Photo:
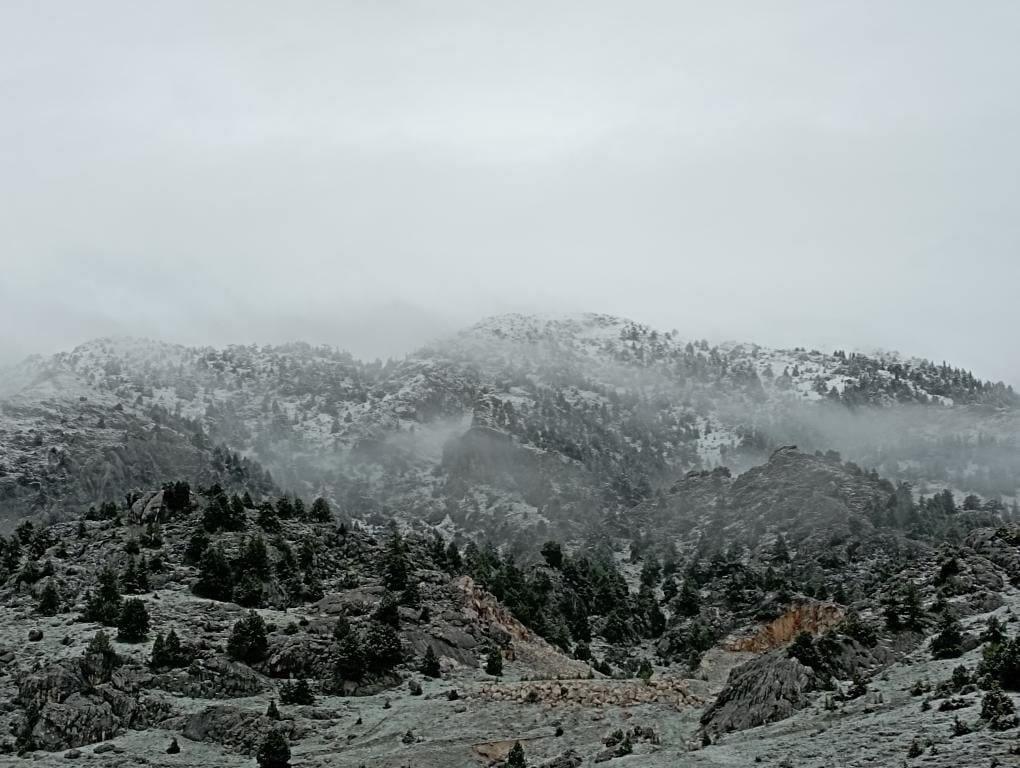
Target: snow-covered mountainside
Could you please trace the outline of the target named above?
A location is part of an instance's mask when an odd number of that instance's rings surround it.
[[[950,488],[1010,503],[1020,483],[1020,400],[1008,386],[980,381],[964,371],[923,361],[804,350],[774,350],[748,344],[711,345],[606,315],[548,318],[514,315],[493,318],[398,361],[365,363],[336,350],[299,344],[270,347],[193,348],[133,339],[97,340],[49,358],[32,358],[0,375],[0,508],[8,518],[34,512],[73,512],[173,476],[196,483],[239,482],[326,496],[348,517],[402,516],[465,527],[495,525],[519,528],[581,524],[598,510],[629,508],[666,489],[686,472],[726,465],[739,471],[762,461],[777,447],[792,442],[807,450],[834,450],[889,477],[911,481],[921,493]]]
[[[0,762],[25,754],[43,765],[79,758],[105,765],[287,765],[287,753],[304,765],[568,767],[612,761],[621,765],[833,765],[890,765],[908,759],[939,767],[1005,761],[1020,753],[1015,712],[1020,684],[1020,519],[1016,507],[1019,404],[1011,389],[920,361],[688,341],[616,318],[592,315],[572,318],[496,317],[395,363],[363,363],[335,350],[300,345],[198,349],[133,340],[100,340],[51,358],[29,360],[0,379],[0,507],[14,533],[0,536]],[[814,737],[825,729],[841,746]]]

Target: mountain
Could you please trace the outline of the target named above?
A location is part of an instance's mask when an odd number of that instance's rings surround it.
[[[893,765],[916,760],[935,766],[1003,764],[1019,755],[1016,707],[1020,700],[1020,515],[1017,510],[1018,401],[1012,390],[947,366],[902,358],[687,341],[616,317],[586,315],[563,318],[508,316],[485,321],[399,361],[364,363],[334,349],[306,346],[195,348],[125,339],[95,341],[51,358],[32,358],[0,375],[0,509],[12,532],[0,537],[0,734],[0,762],[21,755],[45,766],[77,758],[103,765],[286,766],[285,753],[304,766],[577,766],[610,761],[625,765]]]
[[[911,482],[920,494],[948,488],[1008,504],[1015,500],[1020,479],[1020,398],[1007,386],[981,381],[966,371],[894,355],[870,356],[687,340],[622,319],[601,315],[554,318],[511,315],[490,319],[398,361],[364,363],[338,350],[301,344],[267,347],[191,348],[131,339],[99,340],[49,358],[32,358],[0,376],[0,503],[8,517],[32,513],[67,514],[173,476],[198,484],[257,476],[263,487],[324,496],[352,519],[381,515],[475,527],[512,522],[515,528],[582,526],[602,509],[627,509],[665,489],[686,472],[728,466],[736,472],[762,462],[780,445],[795,444],[805,451],[834,451],[891,479]]]

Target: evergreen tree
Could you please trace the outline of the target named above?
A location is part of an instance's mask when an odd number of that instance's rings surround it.
[[[281,717],[278,707],[277,707],[275,699],[271,699],[267,709],[266,715],[270,720],[275,721],[279,721]]]
[[[515,742],[508,755],[506,766],[506,768],[527,768],[527,764],[523,748],[519,742]]]
[[[262,607],[264,599],[264,584],[254,572],[249,571],[241,575],[233,589],[232,597],[237,604],[248,608]]]
[[[170,667],[179,667],[188,665],[189,661],[181,645],[178,636],[172,627],[167,634],[165,641],[165,647],[166,659]]]
[[[994,615],[988,618],[985,629],[981,634],[979,638],[982,643],[987,643],[993,645],[997,645],[1005,642],[1006,638],[1005,630],[1002,623],[998,617]]]
[[[193,587],[194,593],[205,598],[226,602],[231,599],[233,588],[233,572],[229,562],[221,548],[217,545],[206,549],[201,559],[199,579]]]
[[[541,553],[548,566],[555,569],[560,569],[563,564],[563,554],[561,545],[555,541],[548,541],[541,547]]]
[[[790,557],[788,548],[785,537],[781,534],[779,534],[774,544],[772,552],[772,558],[774,562],[781,564],[785,564],[790,562]]]
[[[143,641],[148,633],[150,621],[145,604],[137,598],[132,598],[124,601],[117,624],[118,632],[118,641],[128,643],[135,643]]]
[[[323,523],[327,523],[332,521],[332,512],[327,501],[324,498],[320,497],[315,499],[311,507],[310,514],[310,518],[312,522]]]
[[[60,597],[56,587],[52,579],[48,580],[41,593],[37,609],[40,614],[44,616],[53,616],[58,613],[60,606]]]
[[[167,662],[167,657],[164,637],[162,633],[157,633],[152,646],[149,665],[152,669],[157,670],[166,668],[170,666]]]
[[[989,723],[990,729],[999,731],[1010,729],[1018,724],[1018,719],[1015,712],[1015,707],[1010,697],[1005,694],[996,682],[992,686],[982,698],[981,718]]]
[[[440,662],[432,646],[428,645],[422,662],[421,673],[427,677],[432,678],[439,678],[441,675]]]
[[[108,566],[100,572],[96,591],[87,598],[84,618],[89,621],[97,622],[106,626],[115,626],[120,616],[122,599],[120,594],[116,572]]]
[[[399,614],[399,606],[397,601],[393,594],[387,591],[383,595],[379,605],[373,615],[373,619],[397,629],[400,621]]]
[[[209,537],[204,531],[200,530],[193,533],[190,538],[184,554],[184,562],[191,565],[198,565],[210,543]]]
[[[268,533],[275,534],[282,531],[282,526],[276,510],[270,503],[264,503],[259,508],[256,524],[263,530]]]
[[[463,560],[455,542],[451,541],[447,547],[446,554],[446,561],[450,573],[457,574],[463,570]]]
[[[497,648],[492,648],[489,652],[486,660],[485,669],[486,673],[492,676],[501,677],[503,673],[503,658],[501,653]]]
[[[272,729],[267,734],[258,747],[256,758],[259,768],[288,768],[291,753],[286,737],[278,730]]]
[[[410,569],[405,544],[395,524],[393,523],[383,556],[383,565],[384,569],[383,580],[386,588],[392,591],[402,591],[406,585]]]
[[[420,592],[419,581],[412,576],[408,578],[407,584],[401,595],[401,603],[406,606],[413,608],[420,608],[422,601],[422,597]]]
[[[366,664],[365,655],[357,632],[349,629],[335,642],[334,657],[334,676],[341,680],[359,681],[364,677]]]
[[[956,658],[962,655],[962,626],[948,611],[943,614],[939,627],[939,633],[931,640],[931,649],[933,658],[938,659]]]
[[[113,670],[121,664],[121,660],[113,649],[112,644],[106,632],[99,630],[91,639],[85,650],[84,657],[89,667],[99,673],[94,677],[90,677],[90,682],[94,683],[105,682],[109,680]]]
[[[289,680],[284,683],[280,690],[280,698],[282,703],[290,705],[309,705],[314,704],[315,698],[306,680],[300,677],[295,684]]]
[[[698,591],[691,582],[691,578],[685,578],[679,594],[675,603],[675,609],[678,615],[686,617],[693,617],[698,615],[700,611],[700,597]]]
[[[128,559],[125,570],[120,580],[122,589],[125,594],[139,594],[149,590],[147,567],[141,569],[133,556]]]
[[[259,614],[254,611],[249,611],[247,615],[234,624],[231,635],[228,641],[227,651],[231,658],[249,664],[254,664],[263,660],[266,656],[268,648],[265,623]]]
[[[366,667],[370,671],[379,673],[387,671],[401,662],[403,657],[403,652],[400,640],[395,630],[392,626],[375,621],[370,621],[366,630],[364,645]]]

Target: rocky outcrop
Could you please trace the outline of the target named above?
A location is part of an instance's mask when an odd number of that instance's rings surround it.
[[[247,754],[253,754],[267,732],[274,729],[281,731],[289,740],[297,740],[306,733],[306,729],[298,725],[293,720],[273,720],[263,714],[248,711],[232,706],[221,705],[207,708],[201,712],[188,716],[182,728],[182,736],[193,741],[218,743],[229,749]]]
[[[220,656],[209,659],[197,660],[186,669],[176,670],[155,676],[153,682],[155,686],[164,690],[195,698],[215,699],[241,697],[254,695],[266,689],[267,685],[263,678],[248,667]]]
[[[846,612],[838,605],[827,603],[810,602],[793,606],[782,615],[767,624],[751,636],[738,638],[729,642],[726,646],[727,650],[739,652],[766,652],[786,645],[802,632],[816,634],[840,624]]]
[[[329,638],[317,636],[305,632],[292,635],[275,633],[271,636],[267,659],[258,668],[269,677],[280,678],[294,678],[309,677],[322,678],[331,676],[331,660],[329,656]]]
[[[815,689],[817,681],[814,671],[796,660],[777,653],[770,653],[733,669],[725,686],[701,720],[704,730],[710,733],[721,733],[745,729],[784,719],[808,704],[808,694]]]
[[[144,728],[170,716],[170,707],[157,697],[150,696],[140,691],[140,684],[149,677],[143,668],[123,667],[104,674],[96,673],[95,659],[85,657],[60,661],[23,676],[19,681],[18,702],[25,710],[20,729],[22,741],[37,749],[57,751],[108,739],[127,728]]]

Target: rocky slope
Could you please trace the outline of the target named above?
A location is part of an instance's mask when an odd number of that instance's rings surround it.
[[[720,471],[683,478],[663,497],[633,510],[647,530],[546,544],[540,557],[515,558],[467,537],[348,523],[320,500],[229,493],[217,485],[196,492],[179,483],[88,512],[82,520],[21,528],[0,546],[0,688],[3,761],[48,764],[75,758],[103,765],[251,765],[267,732],[279,733],[299,765],[458,766],[499,765],[520,742],[531,765],[573,766],[612,761],[614,765],[792,765],[981,764],[1015,759],[1020,731],[1000,700],[1019,704],[1020,531],[982,513],[938,511],[897,496],[894,485],[835,458],[784,449],[765,464],[735,477]],[[952,542],[940,534],[948,517],[960,535]],[[142,605],[150,626],[138,632],[137,605]]]

